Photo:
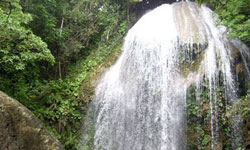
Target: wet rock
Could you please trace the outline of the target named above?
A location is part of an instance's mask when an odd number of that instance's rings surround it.
[[[174,9],[174,20],[175,20],[178,33],[178,49],[180,49],[179,59],[181,64],[189,64],[196,60],[200,55],[208,46],[208,42],[206,28],[205,30],[204,22],[202,22],[200,18],[202,13],[196,3],[186,2],[182,2],[178,3],[174,3],[173,5]]]
[[[173,7],[175,7],[174,12],[174,17],[178,31],[178,35],[180,42],[187,43],[192,43],[198,45],[207,45],[207,35],[205,27],[203,22],[201,21],[200,20],[202,12],[199,12],[202,10],[198,9],[198,8],[196,3],[192,3],[182,2],[181,3],[177,3],[173,4]]]
[[[62,146],[57,139],[50,134],[42,125],[38,118],[37,118],[25,107],[17,101],[11,98],[4,93],[0,91],[0,150],[63,150]]]

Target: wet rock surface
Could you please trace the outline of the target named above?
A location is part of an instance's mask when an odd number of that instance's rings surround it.
[[[42,125],[38,118],[33,115],[31,111],[30,111],[17,101],[11,98],[4,93],[0,91],[0,150],[63,150],[62,146],[57,139],[50,134]]]

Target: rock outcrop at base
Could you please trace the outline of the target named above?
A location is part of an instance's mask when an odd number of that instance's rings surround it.
[[[34,116],[31,111],[30,111],[25,107],[17,101],[11,98],[4,93],[0,91],[0,150],[63,150],[63,147],[56,138],[51,135],[43,126],[39,119]]]

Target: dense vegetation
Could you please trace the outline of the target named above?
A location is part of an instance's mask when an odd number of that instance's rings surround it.
[[[97,76],[100,70],[104,70],[106,64],[111,64],[120,48],[122,42],[122,38],[125,34],[129,26],[134,19],[133,14],[129,11],[132,4],[131,0],[0,0],[0,90],[5,92],[18,100],[36,114],[50,131],[63,143],[66,149],[73,150],[78,148],[77,141],[81,122],[84,113],[93,93],[93,86],[90,80]],[[226,24],[231,30],[230,36],[239,38],[250,46],[250,20],[249,18],[250,6],[249,2],[245,0],[207,0],[206,2],[218,13],[222,23]],[[241,106],[249,106],[248,100],[250,96],[244,95],[244,102]],[[249,110],[243,109],[242,115],[248,116]],[[200,3],[205,2],[200,0]]]
[[[243,64],[242,60],[239,58],[239,54],[233,56],[235,63],[235,70],[237,78],[239,83],[238,87],[239,101],[230,105],[226,100],[225,90],[223,86],[222,79],[220,79],[220,87],[215,91],[217,94],[216,101],[214,101],[215,112],[218,117],[219,118],[215,118],[217,122],[214,127],[217,133],[214,138],[215,138],[214,149],[235,149],[240,150],[245,149],[249,149],[250,145],[249,146],[250,108],[250,92],[249,88],[250,84],[247,75],[246,70],[240,69]],[[213,114],[211,114],[209,106],[209,97],[206,82],[204,82],[201,88],[206,91],[200,93],[194,90],[194,87],[190,87],[189,92],[187,104],[188,104],[187,110],[188,120],[188,126],[187,130],[188,134],[188,149],[211,149],[212,139],[211,131],[212,126],[210,124],[211,118]],[[217,23],[225,25],[228,27],[228,33],[230,38],[238,38],[250,47],[250,1],[242,0],[198,0],[199,4],[205,3],[215,11],[218,15],[218,19]],[[237,133],[243,137],[233,137],[233,133],[236,127],[237,121],[241,128],[242,133]],[[233,143],[235,142],[242,146],[232,148]],[[240,116],[237,120],[235,116]],[[237,140],[233,141],[232,139]]]
[[[221,77],[219,82],[219,86],[214,92],[211,100],[208,82],[204,81],[198,91],[194,84],[189,89],[187,99],[187,149],[190,150],[207,150],[211,149],[211,144],[217,150],[227,150],[232,149],[239,150],[243,150],[249,147],[249,136],[248,132],[250,125],[250,111],[249,107],[250,105],[249,92],[242,97],[242,99],[232,105],[227,100],[224,87],[223,78]],[[243,133],[234,133],[236,127],[240,127],[240,131]],[[211,102],[213,107],[213,113],[211,113]],[[211,120],[213,117],[213,125],[211,125]],[[238,147],[232,147],[236,145]],[[237,135],[242,135],[240,136],[234,136]],[[244,84],[243,82],[240,84]]]
[[[107,63],[106,59],[112,60],[109,56],[120,49],[122,38],[126,33],[129,19],[127,11],[129,6],[128,1],[104,0],[0,0],[0,89],[18,100],[36,114],[43,122],[48,129],[53,132],[64,145],[66,149],[77,149],[77,140],[81,122],[86,106],[91,98],[93,87],[88,90],[81,90],[86,86],[91,86],[90,82],[86,81],[86,78],[90,78],[90,73],[95,68],[103,63]]]

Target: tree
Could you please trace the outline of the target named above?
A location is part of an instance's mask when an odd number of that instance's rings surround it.
[[[26,75],[33,76],[37,76],[40,71],[39,66],[45,66],[42,64],[54,64],[54,58],[51,53],[49,49],[47,48],[47,44],[42,41],[41,38],[33,34],[33,32],[25,27],[32,19],[31,14],[26,14],[22,12],[22,8],[19,3],[19,0],[14,0],[10,1],[0,1],[0,62],[0,90],[5,90],[3,91],[9,90],[12,96],[16,92],[11,89]],[[34,72],[29,72],[32,68]]]
[[[84,81],[95,67],[101,64],[113,52],[118,50],[121,43],[122,36],[126,33],[127,25],[126,1],[110,0],[4,0],[0,0],[0,89],[18,100],[34,113],[57,138],[64,144],[65,148],[70,150],[77,149],[78,139],[78,133],[84,112],[87,110],[87,104],[90,100],[90,95],[82,99],[83,92],[81,87]]]

